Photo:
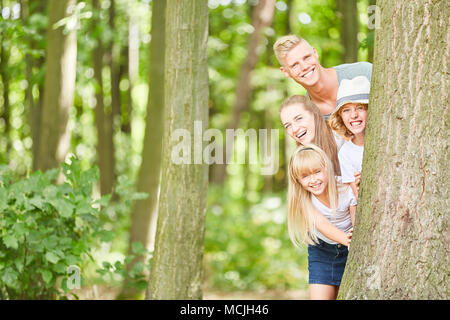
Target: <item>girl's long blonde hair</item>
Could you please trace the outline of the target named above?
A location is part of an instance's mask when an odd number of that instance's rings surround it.
[[[305,144],[298,147],[290,158],[289,169],[288,219],[288,231],[292,242],[298,247],[301,243],[313,244],[318,242],[315,232],[315,218],[317,209],[313,206],[311,198],[311,193],[303,188],[300,182],[302,176],[312,174],[316,169],[324,168],[328,178],[328,184],[325,189],[328,193],[331,210],[336,211],[338,204],[338,188],[332,163],[324,151],[314,144]]]
[[[324,150],[327,155],[331,161],[333,165],[335,174],[339,176],[341,175],[336,142],[332,131],[329,125],[323,118],[319,109],[308,97],[300,95],[294,95],[284,100],[279,110],[279,114],[285,108],[292,105],[297,104],[303,105],[304,109],[309,112],[313,114],[314,118],[315,128],[315,136],[312,142]],[[301,144],[298,142],[297,146]]]

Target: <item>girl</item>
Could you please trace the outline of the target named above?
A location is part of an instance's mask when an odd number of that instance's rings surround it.
[[[323,150],[312,144],[306,144],[298,147],[290,159],[289,170],[288,229],[291,240],[296,246],[303,242],[308,243],[308,262],[310,293],[310,299],[336,299],[339,287],[346,263],[352,232],[352,217],[356,212],[356,199],[351,189],[337,182],[332,164]],[[323,223],[325,217],[330,223]]]
[[[282,104],[279,111],[282,123],[288,135],[292,137],[297,143],[297,145],[307,143],[313,143],[323,149],[332,162],[334,171],[338,175],[340,175],[340,168],[338,158],[338,150],[346,140],[334,135],[331,129],[323,118],[320,111],[314,103],[306,96],[295,95],[286,99]]]
[[[364,147],[364,141],[366,125],[368,104],[370,89],[370,84],[366,77],[356,77],[350,80],[343,80],[339,88],[337,98],[337,106],[336,110],[332,115],[329,120],[330,125],[336,132],[350,140],[345,142],[339,151],[338,155],[343,183],[349,183],[356,197],[358,197],[359,184],[359,180],[355,180],[355,173],[361,172]]]

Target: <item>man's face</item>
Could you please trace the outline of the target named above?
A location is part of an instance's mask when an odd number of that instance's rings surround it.
[[[313,48],[305,41],[301,41],[298,45],[291,49],[285,56],[283,65],[280,69],[286,77],[291,78],[304,87],[310,87],[316,84],[319,79],[319,68],[320,66],[317,51]]]

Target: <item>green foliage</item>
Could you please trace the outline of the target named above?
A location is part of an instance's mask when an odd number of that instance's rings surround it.
[[[263,195],[250,201],[245,194],[234,195],[229,191],[233,186],[228,186],[224,191],[221,187],[213,186],[209,189],[206,225],[205,252],[205,267],[208,285],[221,290],[244,290],[306,288],[307,284],[307,275],[306,271],[307,257],[306,247],[299,249],[295,249],[288,236],[285,219],[286,213],[285,193]]]
[[[4,299],[46,299],[62,297],[69,292],[67,267],[82,265],[90,253],[91,247],[97,244],[96,238],[104,234],[99,222],[100,210],[98,204],[104,200],[94,201],[91,195],[93,185],[98,179],[99,172],[96,167],[82,172],[79,159],[71,158],[70,163],[61,165],[66,182],[55,185],[60,169],[53,169],[43,173],[39,171],[32,174],[27,178],[15,180],[11,171],[3,165],[0,171],[0,293]]]
[[[101,268],[96,271],[103,276],[108,275],[111,279],[115,273],[123,279],[129,280],[125,283],[126,288],[134,288],[140,291],[144,291],[148,284],[146,274],[150,271],[152,254],[139,242],[134,242],[132,245],[132,250],[133,254],[126,256],[123,262],[118,259],[114,264],[104,261]],[[127,268],[131,264],[132,268]]]

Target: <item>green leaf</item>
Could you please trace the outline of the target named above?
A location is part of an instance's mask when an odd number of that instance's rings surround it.
[[[133,242],[132,245],[132,252],[138,255],[141,255],[146,253],[146,250],[141,242]]]
[[[65,200],[61,199],[53,199],[55,200],[51,200],[50,202],[59,213],[62,217],[68,218],[72,216],[73,210],[75,208],[72,204]]]
[[[46,284],[50,284],[51,280],[52,280],[53,276],[51,272],[47,270],[42,270],[41,272],[43,280],[44,280]]]
[[[52,252],[47,252],[45,255],[46,260],[54,264],[56,264],[60,259],[57,255]]]
[[[16,272],[11,268],[7,268],[6,270],[2,272],[1,278],[4,283],[9,287],[13,288],[17,288],[18,284],[18,276]]]
[[[102,242],[111,242],[113,238],[114,234],[112,231],[106,230],[102,230],[100,233],[100,238]]]
[[[8,248],[17,249],[18,247],[18,242],[15,236],[16,235],[6,235],[3,239],[3,241],[6,247]]]

